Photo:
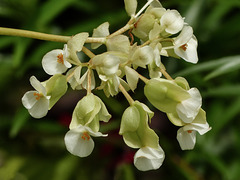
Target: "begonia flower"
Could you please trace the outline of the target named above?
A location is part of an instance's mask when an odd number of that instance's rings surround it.
[[[71,129],[67,132],[64,139],[67,150],[71,153],[76,156],[82,157],[86,157],[90,155],[92,152],[94,148],[94,142],[91,136],[96,137],[106,137],[107,135],[100,132],[95,132],[90,128],[86,126],[80,124],[72,129]]]
[[[180,128],[177,132],[177,139],[182,150],[190,150],[194,148],[196,141],[196,132],[197,132],[201,135],[202,135],[209,131],[212,128],[210,128],[208,123],[207,122],[203,124],[199,123],[194,123],[188,124]]]
[[[191,88],[191,89],[187,91],[190,95],[191,97],[185,100],[184,100],[177,104],[176,109],[178,115],[183,122],[187,123],[191,123],[195,118],[199,112],[200,109],[202,104],[202,98],[200,93],[197,88]]]
[[[35,76],[33,76],[30,78],[30,82],[33,87],[34,87],[35,91],[30,91],[26,92],[22,98],[22,102],[25,108],[28,109],[29,112],[32,117],[36,118],[40,118],[44,117],[47,113],[49,108],[49,102],[50,96],[47,96],[46,88],[40,83]]]
[[[174,38],[174,51],[176,54],[177,55],[185,60],[185,61],[193,63],[197,63],[198,62],[197,47],[198,43],[196,38],[193,34],[193,30],[192,27],[188,26],[184,26],[181,32],[178,37]]]
[[[62,74],[63,73],[69,68],[72,66],[67,60],[67,59],[69,56],[69,54],[68,49],[66,43],[63,50],[60,49],[56,49],[51,51],[44,55],[43,59],[42,60],[42,65],[45,72],[50,75],[58,74]]]
[[[165,31],[168,33],[173,34],[175,34],[181,31],[183,27],[184,23],[184,20],[180,14],[177,10],[167,10],[162,16],[160,20],[160,25],[165,27]]]
[[[159,145],[157,149],[149,147],[146,146],[141,148],[135,153],[134,160],[134,164],[137,169],[141,171],[145,171],[158,169],[162,164],[165,157],[165,156],[164,152],[160,146]]]

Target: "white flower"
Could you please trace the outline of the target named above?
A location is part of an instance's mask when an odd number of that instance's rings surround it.
[[[70,56],[69,55],[68,49],[66,43],[63,50],[59,49],[56,49],[51,51],[44,55],[43,59],[42,60],[42,65],[45,72],[50,75],[59,74],[63,73],[69,68],[72,66],[66,59]]]
[[[160,146],[156,149],[149,147],[143,147],[139,149],[136,153],[134,157],[134,164],[135,166],[138,170],[145,171],[157,169],[161,166],[165,157],[165,156],[164,152]]]
[[[185,61],[193,63],[197,63],[198,62],[197,47],[198,43],[196,37],[193,35],[193,31],[192,27],[188,26],[184,26],[181,32],[178,37],[177,36],[174,40],[175,47],[174,45],[174,51],[176,54],[177,55],[185,60]]]
[[[86,126],[80,125],[72,129],[69,130],[66,134],[64,139],[67,150],[74,155],[81,157],[86,157],[90,155],[94,148],[94,142],[91,137],[92,136],[97,137],[104,136],[108,136],[106,135],[105,135],[100,132],[95,132],[90,128]]]
[[[162,16],[160,20],[160,24],[161,26],[165,26],[165,30],[166,32],[171,34],[175,34],[182,30],[184,23],[184,21],[180,14],[177,10],[167,10]]]
[[[190,150],[194,148],[196,141],[196,131],[201,135],[202,135],[209,131],[211,128],[207,122],[204,124],[198,123],[194,123],[188,124],[184,126],[177,131],[177,139],[179,143],[182,150]]]
[[[25,108],[28,109],[29,112],[32,117],[36,118],[40,118],[44,117],[47,113],[49,108],[49,102],[50,96],[47,96],[47,93],[45,87],[37,80],[35,76],[33,76],[30,78],[30,82],[36,91],[30,91],[26,92],[22,98],[22,102]]]
[[[176,109],[178,115],[181,120],[185,123],[191,123],[195,118],[199,112],[200,109],[202,104],[202,98],[199,91],[195,88],[191,88],[191,89],[187,91],[190,95],[191,97],[187,99],[182,101],[181,103],[177,104]]]

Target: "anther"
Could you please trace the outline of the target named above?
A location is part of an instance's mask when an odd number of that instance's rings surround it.
[[[185,52],[187,49],[188,45],[187,44],[183,44],[183,45],[179,47],[182,48]]]
[[[63,55],[61,52],[60,54],[58,54],[57,58],[57,62],[63,64],[64,64]]]
[[[83,140],[90,140],[90,137],[88,133],[86,132],[84,132],[81,137]]]
[[[34,96],[36,96],[36,100],[39,100],[40,99],[42,95],[38,93],[34,93]]]

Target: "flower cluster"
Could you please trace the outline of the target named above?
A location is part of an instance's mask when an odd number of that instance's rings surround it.
[[[44,82],[39,82],[33,75],[29,80],[35,91],[30,91],[25,94],[22,99],[23,104],[29,112],[35,118],[43,118],[53,106],[66,92],[69,84],[73,90],[87,90],[87,95],[80,100],[74,109],[69,129],[65,136],[65,142],[67,150],[74,155],[81,157],[85,157],[91,154],[95,145],[92,137],[106,137],[107,135],[99,132],[100,126],[100,121],[107,122],[112,118],[105,105],[100,98],[93,94],[92,89],[103,90],[107,97],[116,95],[120,92],[123,93],[130,105],[124,112],[122,116],[119,134],[122,135],[124,141],[129,147],[138,149],[134,157],[134,164],[136,168],[142,171],[157,169],[162,165],[165,156],[164,152],[159,143],[159,137],[149,125],[154,114],[145,104],[131,98],[128,91],[134,91],[137,87],[138,81],[141,80],[145,83],[144,93],[151,104],[161,111],[166,113],[170,121],[175,125],[180,127],[177,133],[177,139],[182,150],[193,149],[196,142],[196,132],[202,135],[211,129],[206,120],[205,111],[201,108],[202,104],[202,99],[200,93],[197,88],[190,88],[187,80],[182,77],[178,77],[174,79],[167,73],[165,68],[161,61],[161,56],[180,58],[191,63],[197,63],[198,59],[197,50],[197,40],[193,33],[192,27],[188,25],[178,11],[163,8],[158,0],[149,0],[143,8],[136,14],[137,0],[124,0],[126,11],[130,17],[129,22],[123,27],[110,35],[109,28],[109,23],[106,22],[94,29],[91,37],[85,32],[73,36],[68,40],[63,49],[52,50],[45,55],[42,60],[42,65],[45,72],[52,77]],[[106,52],[97,55],[92,52],[102,45],[106,45]],[[83,52],[89,57],[89,61],[85,62],[78,56],[78,52]],[[148,78],[141,75],[138,71],[140,69],[148,69]],[[91,43],[91,50],[83,46],[87,43]],[[100,80],[100,84],[96,83],[96,79]],[[140,41],[134,42],[134,37]],[[128,30],[128,35],[124,34]]]

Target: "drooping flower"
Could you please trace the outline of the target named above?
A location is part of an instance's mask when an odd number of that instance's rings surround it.
[[[155,78],[148,81],[144,89],[144,92],[149,101],[157,108],[162,111],[168,113],[177,113],[180,119],[185,123],[191,123],[195,118],[199,112],[200,108],[202,104],[202,100],[201,96],[199,92],[196,88],[192,88],[188,90],[182,87],[175,82],[177,81],[162,79],[164,78]]]
[[[198,62],[197,47],[198,43],[196,38],[193,34],[193,30],[192,27],[188,26],[184,26],[181,32],[178,37],[174,38],[174,51],[176,54],[177,55],[185,60],[185,61],[193,63],[197,63]]]
[[[26,92],[22,98],[22,102],[25,108],[28,109],[29,112],[32,117],[36,118],[40,118],[44,117],[47,113],[49,108],[49,102],[50,96],[47,96],[46,88],[40,83],[35,76],[33,76],[30,78],[30,82],[33,87],[34,87],[35,91],[30,91]]]
[[[210,128],[208,123],[207,122],[203,124],[199,123],[194,123],[188,124],[180,128],[177,132],[177,139],[182,150],[190,150],[194,148],[196,141],[196,132],[197,132],[201,135],[202,135],[209,131],[212,128]]]
[[[144,104],[137,101],[134,102],[134,103],[125,110],[122,116],[119,134],[123,136],[124,141],[129,147],[136,148],[149,147],[153,148],[157,148],[159,145],[159,139],[156,133],[150,128],[148,123],[150,122],[152,117],[154,113]]]
[[[170,10],[168,9],[162,16],[160,20],[160,25],[165,27],[165,31],[168,33],[173,34],[175,34],[182,30],[184,24],[184,20],[183,19],[179,12],[176,10]]]
[[[140,148],[135,154],[134,159],[134,164],[137,169],[143,171],[154,170],[159,168],[162,164],[165,157],[165,156],[164,152],[160,146],[158,146],[158,148],[154,149],[156,148],[146,147],[148,146]]]
[[[51,51],[44,55],[43,59],[42,60],[42,65],[45,72],[50,75],[58,74],[62,74],[63,73],[69,68],[72,66],[67,60],[67,59],[69,56],[69,54],[68,49],[66,43],[63,50],[60,49],[56,49]]]
[[[191,88],[191,89],[187,91],[190,95],[191,97],[177,104],[176,109],[178,115],[182,121],[186,123],[190,123],[194,120],[198,113],[201,107],[202,103],[202,98],[200,94],[200,93],[197,88]]]
[[[92,152],[94,148],[94,142],[91,137],[91,136],[96,137],[104,137],[108,135],[103,134],[100,132],[95,132],[90,128],[86,126],[79,124],[78,126],[71,129],[67,132],[64,139],[67,150],[71,153],[76,156],[83,157],[89,156]]]

